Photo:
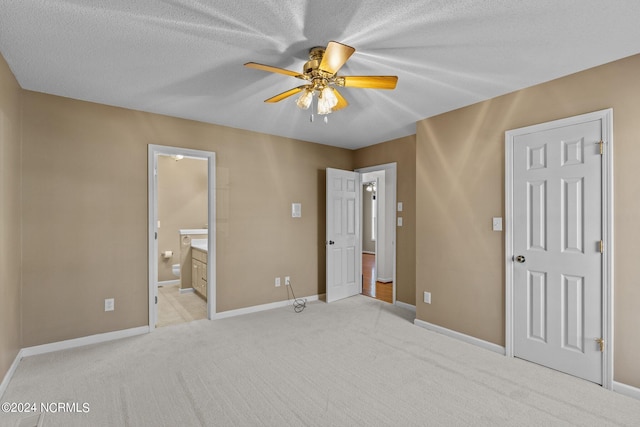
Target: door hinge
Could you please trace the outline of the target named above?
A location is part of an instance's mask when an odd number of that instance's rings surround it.
[[[159,297],[155,296],[155,304],[159,303],[158,302],[158,298]]]
[[[604,143],[602,140],[598,143],[599,145],[600,155],[603,155],[604,153]]]
[[[604,244],[603,240],[600,240],[599,243],[599,249],[600,253],[604,253]]]
[[[599,344],[601,353],[602,352],[604,352],[604,347],[605,343],[603,338],[596,338],[595,341]]]
[[[158,234],[156,231],[154,236],[155,240],[159,239],[158,238]]]

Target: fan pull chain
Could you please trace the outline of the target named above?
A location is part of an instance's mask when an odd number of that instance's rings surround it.
[[[325,124],[328,124],[328,115],[324,115],[323,120]],[[314,121],[314,116],[312,113],[309,118],[310,122],[313,123]]]

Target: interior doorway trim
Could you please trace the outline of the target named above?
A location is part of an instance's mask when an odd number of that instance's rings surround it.
[[[207,273],[207,318],[210,320],[214,318],[216,313],[216,248],[215,193],[215,152],[149,144],[148,149],[148,259],[149,263],[148,280],[149,302],[149,330],[154,331],[157,306],[156,301],[156,289],[158,278],[158,249],[157,234],[158,208],[157,170],[159,155],[178,155],[206,159],[208,166],[208,234]]]
[[[397,285],[396,270],[396,263],[397,251],[396,238],[397,232],[396,228],[397,220],[397,163],[395,162],[361,168],[355,169],[355,171],[361,174],[385,170],[385,178],[387,173],[391,174],[393,181],[393,185],[389,187],[390,193],[387,201],[387,197],[385,194],[385,203],[390,203],[393,208],[389,210],[393,212],[391,220],[386,222],[393,225],[391,226],[392,246],[392,278],[393,282],[392,289],[392,304],[396,304],[396,289]],[[363,234],[361,229],[361,241]],[[362,200],[360,200],[360,204],[362,207]],[[378,209],[380,208],[378,204]]]
[[[613,354],[614,350],[613,313],[614,270],[613,272],[614,247],[613,223],[614,219],[613,188],[613,109],[606,109],[590,113],[521,128],[507,131],[505,135],[505,269],[505,280],[506,284],[505,293],[505,353],[507,357],[514,357],[513,340],[514,327],[513,298],[514,262],[512,258],[514,254],[513,205],[513,183],[514,175],[513,164],[514,142],[516,136],[541,131],[558,127],[600,120],[602,124],[603,151],[602,158],[602,230],[604,246],[602,269],[602,322],[603,338],[606,344],[602,360],[602,387],[612,390],[613,384]]]

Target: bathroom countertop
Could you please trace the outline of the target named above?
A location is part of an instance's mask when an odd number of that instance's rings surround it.
[[[207,239],[192,239],[191,243],[191,247],[206,252],[208,252],[208,243]]]
[[[208,229],[180,229],[179,231],[180,235],[207,235],[208,233]]]

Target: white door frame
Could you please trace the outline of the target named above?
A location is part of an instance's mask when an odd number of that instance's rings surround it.
[[[206,159],[208,164],[208,226],[207,293],[207,318],[210,320],[214,318],[216,313],[216,253],[215,190],[215,153],[211,152],[184,148],[148,144],[148,256],[149,264],[148,279],[149,301],[149,328],[152,332],[155,328],[155,317],[157,306],[155,301],[158,278],[158,247],[156,235],[157,231],[158,211],[157,168],[159,155],[182,155],[186,157],[193,157]]]
[[[384,170],[386,177],[386,173],[390,173],[393,178],[393,185],[391,186],[385,187],[385,204],[390,203],[394,208],[389,210],[393,212],[391,220],[387,221],[388,224],[392,224],[392,255],[392,278],[393,282],[392,289],[392,304],[395,304],[396,300],[396,288],[397,284],[396,275],[396,267],[397,247],[396,242],[397,228],[397,163],[395,162],[356,169],[354,170],[360,174]],[[378,202],[378,209],[380,209],[380,205]],[[361,241],[362,239],[362,229],[361,231]],[[376,252],[377,250],[377,240],[376,242]],[[362,199],[360,203],[362,207]],[[360,245],[362,248],[362,240]]]
[[[513,344],[514,317],[513,310],[513,282],[514,278],[513,243],[513,164],[514,142],[516,136],[591,121],[601,120],[602,124],[603,151],[602,162],[602,229],[604,245],[602,277],[603,290],[602,303],[603,338],[605,342],[605,349],[602,361],[602,387],[612,390],[613,384],[613,354],[614,348],[613,337],[613,301],[614,279],[613,262],[614,256],[613,213],[613,109],[604,110],[507,131],[505,135],[505,263],[506,268],[505,275],[506,282],[505,297],[505,352],[507,357],[514,357]]]

